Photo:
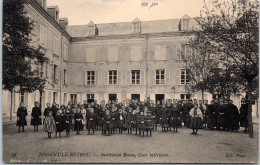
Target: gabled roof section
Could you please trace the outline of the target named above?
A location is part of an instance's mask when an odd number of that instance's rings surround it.
[[[191,19],[191,17],[186,14],[180,19]]]
[[[132,23],[141,22],[137,17],[132,21]]]
[[[94,22],[92,21],[91,20],[88,24],[88,26],[95,26]]]

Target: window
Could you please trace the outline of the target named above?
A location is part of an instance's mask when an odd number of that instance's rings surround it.
[[[95,71],[87,71],[87,82],[86,80],[87,84],[88,85],[95,85]]]
[[[189,28],[189,20],[187,19],[183,20],[182,21],[182,25],[181,30],[188,30]]]
[[[74,104],[74,101],[77,100],[77,94],[70,94],[70,96],[72,104]]]
[[[161,70],[156,70],[156,84],[165,84],[165,69],[159,69]]]
[[[94,94],[87,94],[87,102],[89,103],[94,102]]]
[[[108,94],[109,98],[109,100],[111,100],[112,102],[112,100],[116,101],[117,99],[117,94]]]
[[[190,73],[189,72],[191,71],[184,69],[182,69],[181,72],[181,84],[189,84],[190,83],[190,79],[189,75]]]
[[[140,70],[133,70],[131,71],[132,79],[132,83],[133,85],[136,84],[134,85],[140,84]]]
[[[140,33],[140,22],[134,22],[132,25],[133,34],[134,33]]]
[[[63,84],[66,85],[67,85],[67,71],[68,70],[64,69],[64,80]]]
[[[57,55],[58,55],[60,51],[60,46],[59,48],[60,43],[58,38],[55,36],[54,37],[53,50],[53,52]]]
[[[54,64],[53,71],[53,78],[56,83],[58,80],[58,66]]]
[[[47,29],[42,25],[40,25],[40,45],[45,46],[47,46]]]
[[[117,70],[110,70],[109,73],[109,84],[117,84]]]
[[[66,45],[64,45],[64,60],[67,61],[68,61],[68,46]]]
[[[140,94],[131,94],[131,100],[136,100],[140,101]]]
[[[24,91],[21,91],[20,96],[20,103],[24,103],[25,97]]]
[[[191,99],[191,94],[180,94],[181,101],[182,100],[187,100]]]
[[[66,105],[67,103],[66,104],[67,100],[67,93],[64,93],[63,101],[63,105]]]
[[[56,103],[57,96],[57,92],[53,92],[53,103]]]

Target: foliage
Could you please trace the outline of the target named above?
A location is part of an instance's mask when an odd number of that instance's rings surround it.
[[[27,16],[24,6],[27,2],[26,0],[4,0],[3,3],[3,82],[3,89],[11,91],[17,86],[18,86],[25,91],[31,92],[44,87],[45,80],[39,77],[39,71],[32,66],[38,65],[42,65],[47,59],[42,51],[42,47],[35,47],[31,44],[32,38],[32,34],[34,26],[34,21]]]

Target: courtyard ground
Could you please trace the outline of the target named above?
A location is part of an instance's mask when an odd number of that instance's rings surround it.
[[[239,132],[212,131],[208,130],[200,130],[196,136],[191,134],[191,129],[181,128],[178,133],[168,132],[153,131],[152,137],[142,137],[125,133],[121,134],[115,134],[111,136],[105,136],[101,135],[101,131],[97,131],[95,135],[87,135],[87,131],[83,131],[81,135],[75,135],[75,132],[71,132],[71,137],[65,137],[65,132],[62,133],[62,138],[54,138],[48,139],[47,134],[42,129],[38,132],[33,132],[33,127],[27,126],[24,133],[18,133],[17,128],[14,124],[8,124],[3,126],[3,161],[7,163],[35,162],[50,163],[136,163],[258,163],[259,143],[258,139],[259,133],[259,124],[254,123],[255,138],[249,138],[247,134]]]

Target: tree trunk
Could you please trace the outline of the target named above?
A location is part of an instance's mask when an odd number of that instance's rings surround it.
[[[252,113],[252,103],[253,99],[252,96],[253,88],[252,84],[253,86],[252,80],[248,80],[248,125],[249,133],[249,137],[252,138],[254,137],[253,128]]]
[[[204,105],[204,90],[202,90],[202,101]]]
[[[12,115],[13,101],[13,93],[14,92],[10,91],[11,95],[11,99],[10,112],[10,122],[12,119]]]

